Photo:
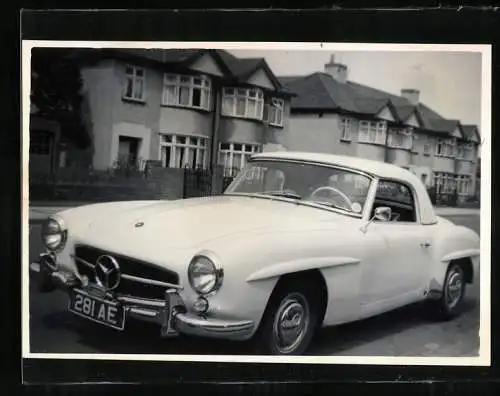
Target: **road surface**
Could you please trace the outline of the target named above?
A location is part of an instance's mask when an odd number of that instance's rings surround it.
[[[477,356],[479,346],[479,285],[475,284],[467,290],[465,313],[458,319],[445,323],[435,322],[427,316],[420,305],[415,305],[365,320],[324,330],[318,336],[311,347],[310,354],[315,355],[388,356]],[[252,353],[248,345],[243,343],[189,338],[161,339],[156,327],[139,323],[130,323],[126,332],[118,332],[98,325],[75,316],[67,311],[67,297],[61,292],[41,294],[31,284],[30,289],[30,347],[32,353],[51,353],[176,354],[239,354]],[[30,228],[30,263],[43,249],[40,238],[40,226],[34,223]],[[479,232],[479,216],[448,217],[456,223],[465,225]]]

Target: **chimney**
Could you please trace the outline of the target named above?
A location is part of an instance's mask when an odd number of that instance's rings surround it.
[[[347,66],[343,64],[339,63],[335,63],[335,58],[333,54],[332,54],[329,62],[325,64],[324,69],[325,73],[329,74],[331,76],[337,81],[341,83],[345,83],[347,82],[348,72]]]
[[[413,105],[418,105],[419,101],[419,90],[415,89],[402,89],[401,92],[401,96],[405,98]]]

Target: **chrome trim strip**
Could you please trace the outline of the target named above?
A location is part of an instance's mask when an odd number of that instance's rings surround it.
[[[95,267],[95,265],[85,260],[78,257],[73,254],[70,254],[70,257],[76,261],[77,261],[85,265],[90,268],[94,269]]]
[[[136,307],[133,307],[129,308],[130,313],[142,316],[145,316],[153,318],[159,315],[158,314],[158,313],[159,312],[146,309]]]
[[[155,280],[146,278],[138,277],[135,276],[122,273],[121,276],[124,279],[135,281],[140,283],[152,285],[161,286],[168,288],[174,288],[180,290],[184,289],[181,285],[177,285],[165,282]]]
[[[166,302],[161,300],[154,300],[141,298],[130,296],[118,296],[115,298],[121,302],[133,304],[146,305],[144,306],[158,307],[162,308],[166,306]]]
[[[254,322],[249,320],[233,321],[214,319],[204,319],[181,313],[174,313],[175,323],[175,327],[179,333],[183,333],[202,336],[202,335],[211,336],[215,336],[219,335],[231,338],[232,335],[237,338],[244,337],[251,334],[254,327]]]

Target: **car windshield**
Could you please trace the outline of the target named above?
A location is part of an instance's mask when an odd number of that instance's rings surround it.
[[[260,159],[248,162],[226,190],[224,194],[240,194],[273,197],[280,197],[294,200],[301,203],[309,203],[322,205],[352,213],[362,214],[371,182],[371,178],[361,173],[332,166],[281,160],[266,160]]]

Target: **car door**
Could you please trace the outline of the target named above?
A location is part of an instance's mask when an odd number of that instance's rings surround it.
[[[390,221],[373,221],[369,226],[367,232],[377,234],[380,238],[381,247],[376,256],[364,268],[362,284],[364,289],[362,301],[365,310],[382,311],[410,303],[422,296],[424,291],[430,245],[426,237],[426,227],[421,225],[417,210],[418,205],[414,191],[407,185],[397,181],[380,180],[375,199],[372,214],[376,207],[389,207],[393,215]]]

